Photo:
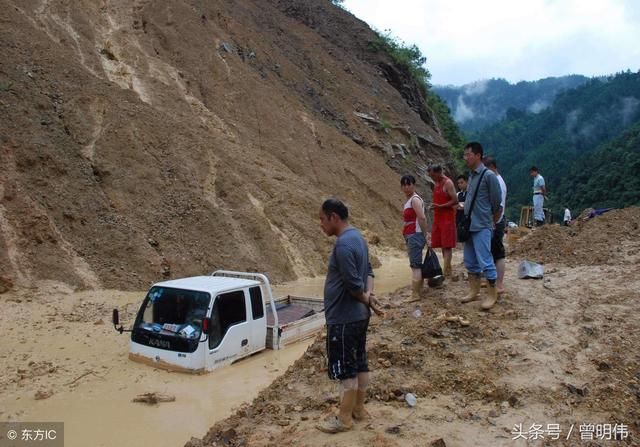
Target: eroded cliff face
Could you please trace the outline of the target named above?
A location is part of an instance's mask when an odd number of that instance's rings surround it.
[[[447,159],[447,147],[406,74],[367,45],[374,35],[364,23],[326,1],[110,1],[0,0],[0,156],[0,274],[6,282],[25,285],[44,279],[61,280],[80,287],[140,288],[161,278],[205,273],[218,268],[256,270],[269,273],[276,280],[323,273],[331,242],[318,229],[318,209],[322,199],[335,194],[350,205],[354,223],[382,247],[400,245],[398,171],[423,174],[427,162]]]

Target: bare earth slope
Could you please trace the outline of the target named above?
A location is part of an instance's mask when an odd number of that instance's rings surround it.
[[[461,305],[458,300],[466,293],[466,281],[449,282],[444,289],[430,291],[429,299],[415,306],[401,303],[409,295],[406,290],[384,297],[389,312],[386,320],[372,319],[368,340],[372,380],[367,403],[372,420],[358,423],[351,432],[329,436],[314,429],[315,424],[334,410],[339,388],[327,378],[323,337],[319,337],[301,358],[249,405],[239,408],[233,416],[214,425],[203,439],[193,438],[186,446],[444,446],[569,446],[640,445],[640,361],[637,310],[640,297],[640,241],[637,230],[618,232],[616,241],[600,237],[609,227],[627,228],[627,218],[638,219],[638,207],[605,215],[574,228],[550,226],[535,230],[523,245],[546,240],[552,232],[565,231],[596,253],[610,251],[618,254],[603,262],[558,257],[553,264],[546,264],[545,280],[517,280],[518,259],[508,259],[506,284],[508,293],[491,312],[480,312],[478,302]],[[411,409],[404,400],[406,393],[417,395],[417,405]],[[546,244],[541,249],[553,252],[556,248]],[[618,441],[612,432],[618,425]],[[458,315],[471,324],[462,324]]]
[[[40,279],[62,280],[77,287],[110,287],[138,289],[157,279],[205,272],[218,267],[266,271],[276,280],[321,273],[329,243],[318,231],[316,211],[321,200],[334,194],[344,198],[353,209],[354,223],[376,235],[382,245],[397,245],[398,196],[396,171],[422,172],[428,160],[447,161],[446,145],[404,73],[368,46],[373,32],[348,13],[324,1],[124,1],[0,0],[0,275],[4,284],[28,285]]]

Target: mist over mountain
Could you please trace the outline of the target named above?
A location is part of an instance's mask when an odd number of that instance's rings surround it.
[[[574,88],[587,82],[589,78],[581,75],[569,75],[561,77],[551,77],[535,81],[523,81],[513,84],[503,79],[482,80],[460,86],[434,86],[432,90],[440,96],[450,109],[453,117],[463,132],[475,131],[503,119],[510,108],[534,113],[538,113],[549,107],[560,92]]]
[[[502,120],[475,132],[468,132],[466,136],[483,144],[486,154],[495,156],[509,190],[507,209],[508,217],[514,220],[518,218],[521,206],[531,204],[531,181],[528,169],[535,164],[545,178],[550,198],[546,203],[558,216],[564,205],[578,212],[587,207],[622,207],[640,203],[640,184],[637,180],[637,160],[640,150],[638,134],[640,127],[640,73],[625,72],[605,78],[592,79],[577,88],[561,92],[550,106],[538,113],[510,109]]]

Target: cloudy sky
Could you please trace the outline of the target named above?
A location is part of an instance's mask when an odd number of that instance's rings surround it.
[[[478,80],[499,77],[514,82],[568,74],[601,75],[628,69],[636,72],[640,67],[640,1],[633,0],[385,0],[345,0],[343,6],[377,30],[388,30],[408,44],[416,43],[427,58],[427,67],[432,75],[432,83],[460,85]]]

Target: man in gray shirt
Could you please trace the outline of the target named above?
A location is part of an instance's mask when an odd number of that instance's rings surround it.
[[[340,380],[342,385],[342,394],[339,415],[328,419],[317,425],[318,429],[329,434],[350,430],[353,424],[353,419],[362,420],[368,417],[364,404],[369,378],[366,348],[366,339],[371,307],[378,315],[380,311],[372,292],[373,286],[373,273],[369,261],[367,244],[360,232],[348,223],[348,208],[338,199],[328,199],[323,203],[319,214],[321,227],[326,236],[337,236],[334,248],[330,257],[324,291],[325,316],[327,325],[327,338],[326,342],[329,379]]]
[[[495,224],[500,218],[502,210],[501,201],[501,188],[495,173],[487,169],[482,162],[483,154],[483,148],[479,142],[471,142],[464,147],[464,159],[467,166],[471,171],[468,184],[468,188],[464,208],[466,218],[471,212],[470,237],[465,243],[464,252],[464,262],[469,274],[470,294],[461,300],[464,304],[478,299],[480,288],[480,277],[483,273],[489,284],[487,296],[480,305],[483,310],[487,310],[494,306],[498,298],[496,286],[497,273],[491,250],[491,242]],[[470,211],[475,195],[476,197],[471,211]]]

